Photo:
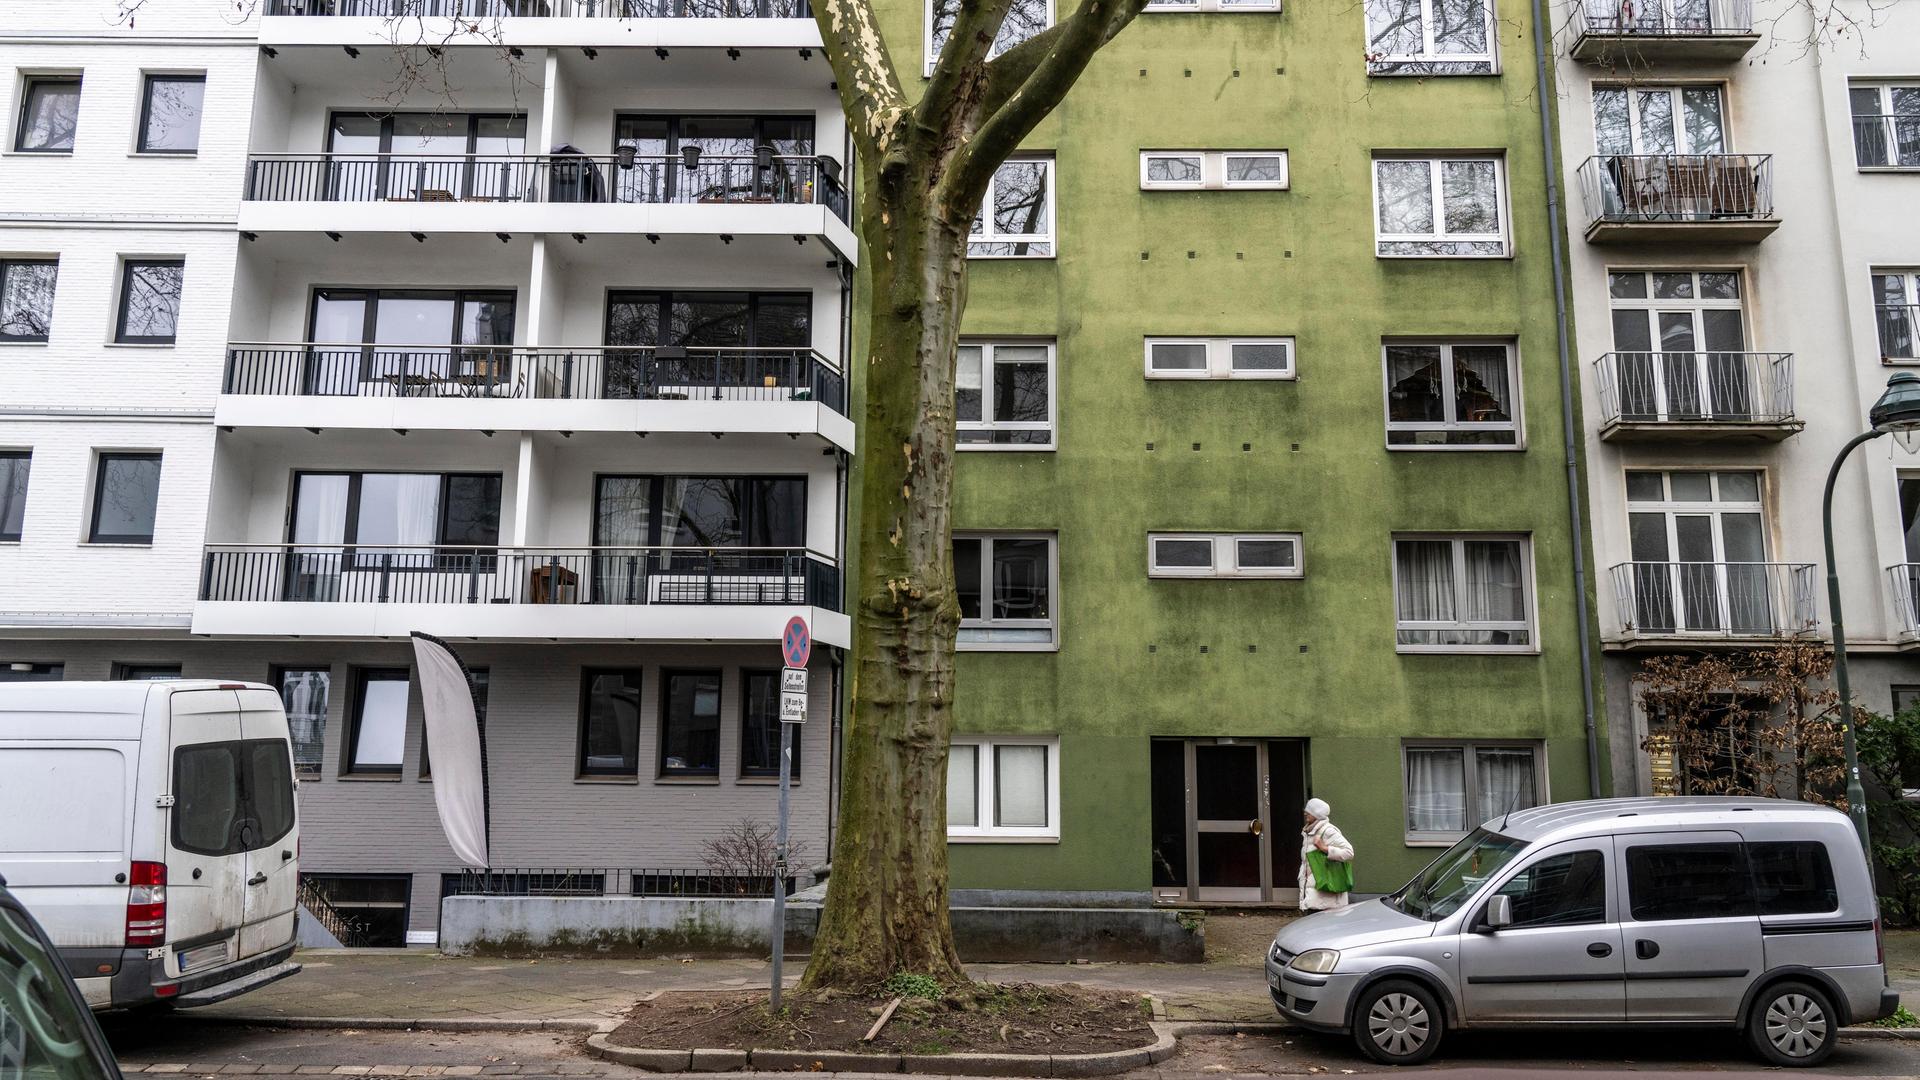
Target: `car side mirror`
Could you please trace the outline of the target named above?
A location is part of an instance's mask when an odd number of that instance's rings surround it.
[[[1497,894],[1488,901],[1481,923],[1488,931],[1496,931],[1511,926],[1513,922],[1511,907],[1511,897],[1503,894]]]

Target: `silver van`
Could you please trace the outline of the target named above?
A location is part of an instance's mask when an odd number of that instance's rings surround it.
[[[1816,1066],[1832,1052],[1839,1027],[1891,1016],[1900,1002],[1887,983],[1875,894],[1861,849],[1848,817],[1829,808],[1791,801],[1735,798],[1603,799],[1543,806],[1492,820],[1454,845],[1400,890],[1388,896],[1301,918],[1277,935],[1264,966],[1272,998],[1283,1018],[1309,1029],[1351,1034],[1362,1051],[1383,1064],[1416,1064],[1432,1056],[1449,1028],[1545,1025],[1661,1025],[1741,1028],[1758,1054],[1777,1066]]]

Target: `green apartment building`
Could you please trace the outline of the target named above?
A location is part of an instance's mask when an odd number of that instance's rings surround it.
[[[1244,903],[1293,902],[1301,801],[1322,796],[1357,847],[1359,891],[1392,890],[1450,840],[1508,807],[1591,796],[1543,153],[1529,8],[1506,0],[1379,0],[1350,4],[1158,1],[1098,56],[1064,104],[1000,173],[979,224],[960,367],[956,555],[965,611],[949,801],[953,887]],[[940,39],[928,0],[886,0],[882,28],[904,71]],[[1001,37],[1009,43],[1053,18],[1045,0],[1022,0]]]

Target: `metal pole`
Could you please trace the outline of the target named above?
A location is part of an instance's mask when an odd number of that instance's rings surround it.
[[[1833,539],[1832,508],[1834,490],[1839,472],[1846,459],[1855,448],[1886,433],[1878,430],[1869,430],[1853,438],[1841,450],[1831,466],[1823,492],[1822,517],[1827,573],[1827,582],[1835,659],[1835,680],[1839,700],[1840,716],[1847,781],[1849,812],[1872,872],[1872,858],[1866,802],[1857,753],[1849,685],[1841,599]]]
[[[775,1014],[780,1010],[782,993],[788,837],[789,796],[792,744],[792,724],[781,721],[778,811],[774,869],[771,935],[771,980],[770,1007]]]

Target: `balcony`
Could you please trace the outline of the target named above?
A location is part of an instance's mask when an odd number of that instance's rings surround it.
[[[1778,443],[1801,430],[1805,423],[1794,416],[1792,354],[1724,352],[1627,352],[1603,354],[1594,364],[1601,406],[1601,440],[1612,442],[1649,441],[1708,441],[1744,439]]]
[[[508,639],[773,641],[795,609],[813,609],[816,636],[831,644],[846,645],[851,631],[841,601],[840,569],[834,559],[807,549],[631,547],[475,547],[272,544],[207,546],[193,625],[196,634],[246,634],[402,638],[415,629],[466,638]]]
[[[1682,60],[1732,62],[1745,56],[1759,40],[1754,24],[1751,0],[1598,0],[1574,0],[1570,28],[1574,42],[1569,53],[1576,59],[1609,63],[1624,67],[1644,67],[1647,61]]]
[[[1892,629],[1895,639],[1908,646],[1920,646],[1920,563],[1902,563],[1886,568],[1888,596],[1893,616]]]
[[[1585,237],[1591,243],[1758,243],[1780,227],[1773,208],[1771,155],[1659,154],[1598,156],[1587,159],[1579,169],[1581,197],[1588,220]]]
[[[263,13],[268,16],[389,18],[402,15],[411,18],[597,18],[620,19],[673,18],[811,18],[811,10],[805,0],[269,0]]]
[[[1627,643],[1665,645],[1680,642],[1746,643],[1808,636],[1817,629],[1816,568],[1810,564],[1735,562],[1627,562],[1610,568],[1622,640]]]
[[[260,25],[260,42],[271,47],[322,45],[392,50],[396,25],[401,25],[404,43],[430,44],[457,49],[464,45],[489,54],[503,48],[590,47],[602,49],[711,48],[819,49],[820,41],[808,0],[267,0]]]

